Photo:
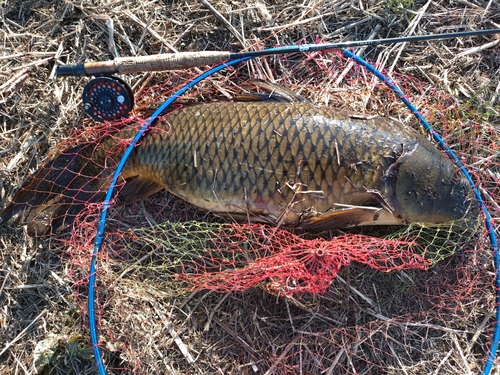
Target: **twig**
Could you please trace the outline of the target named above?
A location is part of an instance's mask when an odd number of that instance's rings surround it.
[[[184,38],[182,37],[186,36],[193,28],[194,27],[199,24],[199,20],[196,20],[186,28],[181,34],[172,44],[173,48],[174,47]]]
[[[41,65],[45,64],[50,61],[54,59],[54,57],[50,57],[43,59],[39,60],[17,67],[12,68],[12,71],[15,71],[27,68],[28,67]]]
[[[98,15],[93,17],[100,20],[105,20],[106,27],[108,32],[108,49],[111,54],[115,57],[120,57],[116,47],[116,45],[114,41],[114,24],[113,20],[110,16],[106,15]]]
[[[243,339],[232,330],[225,324],[221,321],[215,317],[213,317],[213,321],[217,324],[226,332],[230,335],[242,345],[248,352],[250,356],[251,356],[255,363],[254,363],[252,365],[254,372],[258,372],[258,368],[257,368],[256,364],[259,360],[259,357],[257,352]]]
[[[154,30],[148,27],[148,25],[135,16],[133,13],[128,10],[125,10],[124,13],[126,15],[133,21],[135,22],[147,30],[152,36],[156,38],[164,44],[170,51],[171,52],[177,53],[178,51],[176,48],[169,43],[160,35]]]
[[[404,365],[401,361],[399,357],[395,351],[393,346],[392,342],[388,342],[388,346],[393,356],[393,358],[395,358],[398,364],[401,371],[406,375],[408,375],[408,373],[406,370]]]
[[[345,348],[342,348],[337,354],[334,359],[333,358],[332,364],[326,371],[325,373],[328,375],[332,375],[334,370],[336,367],[339,361],[346,351]]]
[[[466,56],[470,54],[476,53],[495,46],[500,42],[500,39],[498,39],[480,46],[471,48],[456,55],[455,59],[457,59]]]
[[[494,0],[490,0],[487,5],[484,9],[483,13],[481,17],[481,21],[483,21],[484,18],[487,13],[488,13],[489,9],[490,8],[493,1]]]
[[[122,36],[125,40],[129,47],[133,56],[136,56],[137,54],[136,48],[129,38],[126,31],[121,23],[119,17],[117,20],[117,23],[120,28],[122,32],[122,34],[117,33],[117,35]]]
[[[500,211],[500,206],[482,186],[479,187],[479,188],[481,192],[495,208],[499,213]]]
[[[22,285],[18,285],[8,288],[14,290],[19,289],[23,290],[24,289],[36,289],[46,287],[48,287],[47,284],[20,284]]]
[[[268,24],[271,22],[272,22],[273,18],[271,14],[268,10],[264,2],[258,1],[257,0],[254,4],[254,9],[257,9],[261,16]]]
[[[296,330],[295,327],[293,323],[293,319],[290,312],[290,308],[289,303],[287,299],[285,299],[285,304],[287,308],[287,310],[289,322],[293,332],[297,331]]]
[[[383,315],[369,309],[363,309],[364,312],[377,318],[383,321],[392,322],[392,324],[397,325],[401,327],[417,327],[421,328],[434,329],[450,333],[457,333],[462,334],[468,332],[467,330],[454,329],[434,324],[426,323],[422,323],[400,322],[395,320],[387,317]],[[339,277],[337,275],[337,280]]]
[[[275,373],[276,367],[277,367],[279,363],[281,363],[284,358],[295,344],[298,340],[300,337],[300,335],[294,337],[276,360],[272,365],[265,373],[264,375],[267,375]]]
[[[153,302],[150,302],[156,312],[162,321],[164,325],[169,332],[177,346],[183,355],[190,364],[195,363],[195,358],[191,355],[187,346],[183,342],[178,333],[175,331],[169,318],[167,318],[163,312],[158,308],[156,306]]]
[[[347,74],[352,68],[356,63],[354,61],[350,61],[346,68],[342,72],[337,79],[334,86],[338,86]],[[377,24],[373,30],[369,35],[367,39],[368,40],[372,40],[378,33],[381,27],[381,24]],[[364,46],[360,48],[357,50],[356,55],[361,57],[367,47],[368,46]]]
[[[24,57],[39,56],[37,57],[54,56],[58,53],[54,52],[23,52],[21,53],[12,54],[10,55],[0,56],[0,60],[11,59],[19,58]]]
[[[455,334],[452,334],[451,336],[456,347],[459,353],[461,359],[467,371],[467,374],[469,375],[473,375],[473,374],[461,348],[459,343]]]
[[[244,49],[246,46],[246,44],[244,39],[240,33],[229,23],[223,15],[219,12],[206,0],[199,0],[202,4],[210,10],[218,20],[222,22],[227,29],[236,37]]]
[[[189,363],[191,364],[195,362],[195,359],[190,353],[187,346],[185,345],[172,326],[172,324],[168,319],[165,323],[165,325],[171,336],[173,337],[174,341],[181,352]]]
[[[138,52],[143,52],[143,43],[144,39],[150,28],[150,20],[148,20],[148,22],[143,29],[143,31],[137,43],[139,50]]]
[[[0,296],[1,296],[7,281],[7,280],[9,277],[12,271],[13,270],[9,269],[4,279],[0,288]]]
[[[349,285],[349,288],[356,294],[364,300],[369,304],[375,309],[377,310],[377,307],[374,301],[370,298],[366,296],[360,292],[355,288],[353,286]],[[337,275],[337,279],[343,283],[345,285],[347,285],[347,282],[341,277]]]
[[[322,367],[322,362],[319,360],[317,355],[320,353],[315,353],[310,349],[309,349],[308,345],[304,343],[304,344],[300,345],[305,348],[305,349],[308,353],[314,362],[318,369]]]
[[[56,61],[58,61],[64,49],[64,43],[62,40],[59,45],[58,49],[55,54],[54,59]],[[57,66],[57,64],[54,64],[50,76],[49,75],[49,80],[51,80],[54,78]]]
[[[493,93],[492,97],[489,102],[489,105],[492,106],[496,98],[496,97],[500,95],[500,80],[496,88],[494,93]]]
[[[496,158],[500,157],[500,152],[495,152],[495,153],[487,157],[483,158],[481,158],[477,161],[469,165],[472,167],[475,167],[480,166],[493,160],[499,160]],[[500,88],[500,83],[499,86]]]
[[[487,313],[472,338],[468,343],[467,347],[464,353],[467,357],[469,355],[473,347],[479,338],[481,334],[491,318],[495,315],[494,314],[490,312],[491,313]]]
[[[35,324],[37,320],[41,318],[47,311],[47,309],[44,309],[41,313],[30,322],[27,327],[26,327],[9,343],[7,343],[3,350],[0,352],[0,356],[1,356],[16,342]]]
[[[26,367],[18,358],[16,355],[13,355],[13,357],[19,366],[20,367],[21,367],[26,375],[30,375],[32,374]]]
[[[370,16],[350,24],[342,27],[331,33],[326,36],[325,35],[325,39],[329,39],[333,36],[341,33],[345,31],[358,26],[367,22],[371,21],[373,18],[374,17]]]
[[[150,85],[150,83],[154,76],[154,72],[146,72],[132,87],[133,92],[135,92],[135,94],[138,98]]]
[[[11,91],[15,91],[19,89],[19,88],[27,77],[29,76],[29,70],[30,69],[26,68],[24,69],[13,76],[7,81],[1,85],[0,86],[0,93],[4,94],[5,93],[10,93]]]
[[[260,28],[256,28],[255,30],[260,32],[263,31],[271,31],[279,29],[279,30],[308,23],[316,20],[321,19],[324,17],[332,15],[336,15],[339,11],[335,10],[330,12],[302,20],[298,20],[288,24],[283,25],[275,26]]]
[[[477,9],[481,9],[482,11],[483,7],[476,4],[470,2],[466,0],[457,0],[458,3],[461,3]]]
[[[45,134],[42,134],[39,138],[35,139],[33,136],[29,136],[29,137],[22,145],[20,150],[9,163],[6,170],[10,170],[16,166],[20,159],[21,160],[25,155],[26,151],[45,137]]]
[[[418,14],[416,18],[411,22],[407,36],[411,36],[414,32],[416,28],[428,7],[431,4],[432,0],[429,0],[418,12]],[[389,74],[394,70],[396,64],[399,59],[402,52],[406,46],[408,42],[405,42],[401,44],[401,45],[391,66],[388,70]]]
[[[209,331],[210,325],[213,317],[215,313],[220,307],[225,300],[232,294],[230,293],[226,293],[224,296],[211,311],[209,315],[206,323],[204,327],[203,332],[205,332]]]
[[[358,374],[358,372],[355,367],[352,359],[352,354],[348,352],[346,353],[351,354],[351,355],[346,355],[347,360],[352,369],[352,373],[357,374]],[[346,345],[346,336],[342,336],[342,341],[344,348]]]
[[[438,375],[440,372],[441,367],[446,363],[448,359],[451,355],[453,353],[453,349],[450,349],[446,355],[440,362],[438,366],[432,374],[433,375]]]

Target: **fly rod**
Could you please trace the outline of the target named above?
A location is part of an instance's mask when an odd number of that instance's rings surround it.
[[[61,65],[56,68],[56,76],[83,76],[121,74],[126,74],[149,71],[159,71],[183,69],[216,64],[236,59],[289,53],[321,51],[333,49],[339,49],[352,47],[369,46],[441,39],[446,39],[462,37],[495,34],[500,33],[500,29],[490,29],[461,32],[411,36],[371,40],[351,41],[337,43],[317,44],[309,44],[286,46],[254,51],[240,52],[218,51],[184,52],[135,57],[120,57],[113,60],[75,64]]]

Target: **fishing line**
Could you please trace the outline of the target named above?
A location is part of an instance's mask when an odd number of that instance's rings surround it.
[[[204,79],[217,72],[228,67],[258,56],[296,52],[298,51],[294,48],[307,46],[307,49],[303,49],[298,52],[313,51],[310,45],[299,46],[279,47],[262,51],[257,51],[259,55],[254,55],[247,53],[241,53],[238,58],[219,65],[202,74],[184,86],[163,103],[142,126],[127,148],[116,169],[105,198],[98,226],[91,262],[89,282],[88,303],[89,320],[91,340],[98,370],[100,375],[107,375],[103,362],[99,346],[96,326],[94,302],[95,295],[96,262],[103,240],[108,208],[110,207],[114,189],[126,161],[138,142],[154,121],[181,95]],[[479,191],[465,166],[425,119],[421,113],[410,103],[399,87],[366,61],[347,50],[343,49],[343,54],[368,70],[388,86],[405,104],[438,144],[458,166],[469,182],[473,190],[485,218],[485,223],[493,249],[496,272],[496,284],[497,288],[496,301],[497,307],[495,329],[489,354],[482,375],[489,375],[492,368],[500,339],[500,256],[496,237],[490,215]],[[423,39],[410,39],[414,41]]]

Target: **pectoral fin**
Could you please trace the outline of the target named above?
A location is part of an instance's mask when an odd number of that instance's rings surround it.
[[[133,177],[131,178],[127,176],[126,179],[126,183],[120,191],[119,195],[121,200],[139,199],[143,199],[152,195],[164,189],[165,187],[152,180],[138,176]]]
[[[298,229],[311,230],[326,230],[351,227],[362,225],[400,225],[402,224],[401,220],[396,218],[392,213],[384,209],[372,207],[355,207],[337,210],[323,214],[322,215],[310,218],[304,221],[297,226]]]

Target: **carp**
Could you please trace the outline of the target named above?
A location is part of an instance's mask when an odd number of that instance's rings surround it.
[[[121,176],[126,183],[121,195],[145,197],[164,189],[199,208],[239,220],[269,223],[278,226],[311,230],[333,229],[364,225],[406,225],[410,223],[437,225],[462,219],[472,207],[471,187],[458,168],[423,135],[393,119],[380,117],[364,117],[275,94],[266,99],[257,93],[253,98],[234,102],[217,102],[183,106],[161,118],[145,135],[129,157]],[[101,202],[115,168],[104,167],[112,160],[119,161],[124,149],[116,146],[135,135],[135,130],[129,129],[107,137],[98,144],[83,143],[49,161],[23,183],[11,202],[0,214],[2,222],[12,221],[27,224],[29,234],[35,236],[54,233],[71,224],[76,216],[90,202]]]

